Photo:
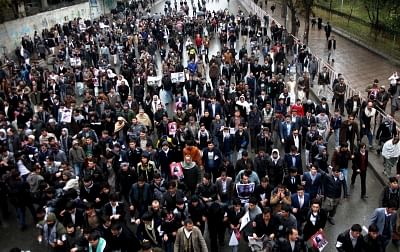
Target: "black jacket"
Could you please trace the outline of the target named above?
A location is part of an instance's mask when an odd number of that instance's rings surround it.
[[[363,250],[364,244],[364,240],[362,235],[360,233],[360,235],[357,239],[357,243],[355,247],[353,248],[352,242],[350,236],[350,230],[346,230],[346,231],[342,233],[337,237],[336,248],[338,252],[362,252]]]
[[[324,195],[327,197],[337,199],[335,198],[340,198],[342,193],[342,186],[344,189],[345,181],[346,180],[340,180],[338,177],[335,182],[335,179],[333,175],[326,175],[324,176],[323,189]]]

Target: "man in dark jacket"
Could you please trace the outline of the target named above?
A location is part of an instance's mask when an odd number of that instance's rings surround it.
[[[261,128],[262,120],[262,116],[260,110],[259,111],[256,105],[253,105],[249,114],[248,119],[248,124],[250,133],[251,147],[252,149],[256,148],[256,137],[259,132],[260,132]]]
[[[361,198],[365,199],[365,198],[369,197],[366,194],[366,178],[368,163],[368,151],[366,148],[366,144],[362,142],[359,146],[358,150],[355,152],[355,156],[353,162],[353,168],[352,166],[353,171],[351,179],[351,186],[354,186],[355,180],[358,174],[360,174],[361,182]]]
[[[215,148],[214,144],[212,140],[207,141],[207,148],[204,148],[203,151],[202,159],[204,166],[205,172],[212,174],[213,178],[214,183],[216,179],[219,175],[219,168],[221,164],[222,159],[222,155],[219,149]]]
[[[337,238],[336,244],[336,248],[338,252],[361,252],[363,251],[364,243],[363,235],[361,234],[362,230],[362,227],[358,224],[353,224],[350,230],[347,230],[340,234]]]
[[[288,237],[283,239],[279,239],[277,243],[277,245],[278,251],[283,252],[298,252],[305,251],[304,243],[303,242],[299,240],[299,234],[297,229],[295,228],[290,228],[288,233]],[[293,247],[292,248],[292,243],[295,246]]]
[[[268,161],[268,168],[267,172],[270,182],[271,186],[275,187],[283,182],[284,172],[284,162],[282,158],[280,156],[279,150],[277,149],[273,149],[270,157]]]
[[[342,192],[342,187],[344,187],[345,179],[344,181],[343,175],[337,167],[333,167],[331,176],[323,172],[324,177],[323,178],[323,191],[326,198],[324,202],[323,207],[328,213],[328,220],[333,226],[335,223],[333,217],[335,216],[337,207],[339,205]]]
[[[384,242],[383,241],[382,237],[379,233],[379,230],[376,224],[371,224],[368,229],[368,233],[364,238],[364,252],[384,252],[385,250]]]
[[[131,190],[129,194],[129,198],[130,206],[131,222],[135,221],[134,220],[135,214],[136,209],[138,212],[139,218],[147,211],[147,207],[151,204],[152,198],[150,185],[149,184],[145,182],[145,178],[141,175],[138,179],[138,182],[133,184]]]
[[[388,115],[383,121],[380,125],[376,133],[376,138],[379,142],[379,145],[382,146],[387,141],[391,139],[395,136],[397,135],[397,127],[396,123],[390,115]],[[379,155],[381,151],[381,146],[377,151]]]

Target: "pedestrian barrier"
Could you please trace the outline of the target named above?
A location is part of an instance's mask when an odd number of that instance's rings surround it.
[[[264,18],[264,16],[268,16],[269,26],[273,21],[276,25],[281,26],[280,22],[275,19],[251,0],[238,0],[241,4],[246,10],[249,13],[256,14],[262,21]],[[333,92],[332,85],[333,81],[337,78],[339,73],[327,62],[326,62],[318,55],[313,54],[310,48],[306,45],[310,53],[315,56],[318,62],[318,74],[322,68],[326,67],[329,73],[330,79],[330,84],[327,88],[328,94],[324,94],[330,97],[333,97]],[[347,86],[346,91],[345,98],[345,102],[349,98],[358,93],[361,99],[361,103],[368,100],[367,96],[354,88],[352,86],[348,78],[346,78],[342,73],[342,77],[343,77]],[[381,119],[387,117],[387,113],[383,111],[377,109],[377,115],[374,120],[371,124],[371,129],[375,135],[375,130],[380,126],[374,124],[378,123],[382,120],[375,120],[379,116]],[[293,37],[294,41],[302,41],[292,34],[289,35]],[[400,124],[396,119],[395,121],[397,126],[397,130],[400,131]],[[314,93],[316,95],[316,85],[312,88]]]

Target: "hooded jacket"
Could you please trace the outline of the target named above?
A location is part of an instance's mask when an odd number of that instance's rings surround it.
[[[284,164],[283,160],[280,156],[280,153],[278,149],[273,149],[270,158],[269,158],[267,167],[268,167],[267,173],[269,177],[270,183],[271,185],[275,186],[281,183],[282,183],[284,175]],[[278,154],[276,158],[275,159],[272,154],[276,152]]]

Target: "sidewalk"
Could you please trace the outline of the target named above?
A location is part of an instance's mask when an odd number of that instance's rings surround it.
[[[364,97],[366,94],[365,89],[374,79],[378,79],[381,85],[389,86],[387,79],[392,72],[396,70],[396,66],[392,64],[380,56],[357,44],[350,40],[339,32],[334,29],[335,37],[337,41],[337,46],[335,62],[332,68],[338,73],[342,73],[345,77],[346,83],[350,84],[355,89],[359,91]],[[327,46],[325,34],[323,30],[319,31],[316,27],[315,29],[310,29],[309,42],[309,46],[314,54],[322,59],[327,60]],[[377,155],[376,151],[369,151],[369,165],[372,169],[380,183],[385,184],[389,181],[383,173],[383,158]],[[276,4],[276,9],[272,17],[283,24],[284,20],[281,16],[281,6]],[[312,89],[312,96],[315,100],[313,101],[318,101],[316,85]],[[304,33],[304,22],[302,22],[299,34]],[[331,113],[333,113],[334,106],[330,106]],[[269,10],[270,5],[263,8]],[[368,141],[364,135],[363,141]],[[329,96],[327,101],[330,101]]]

